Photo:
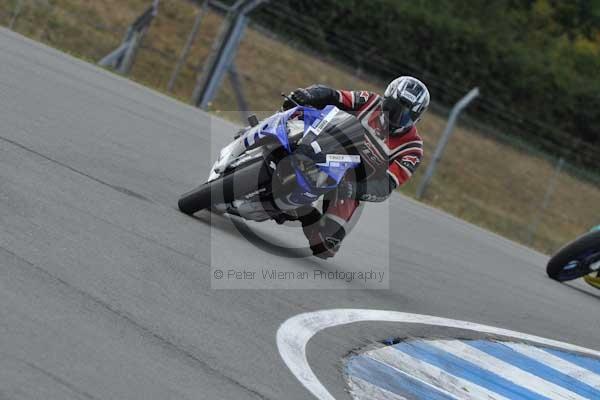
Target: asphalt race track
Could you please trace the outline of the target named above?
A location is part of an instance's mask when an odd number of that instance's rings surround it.
[[[350,284],[342,290],[211,290],[211,258],[219,248],[228,253],[228,262],[241,265],[277,263],[276,256],[252,247],[228,223],[211,230],[205,215],[193,219],[177,211],[178,196],[198,184],[208,174],[211,152],[210,130],[222,133],[224,144],[236,129],[231,125],[167,97],[6,30],[0,30],[0,399],[308,399],[312,397],[285,365],[278,351],[276,333],[285,320],[303,312],[337,308],[352,308],[401,311],[476,322],[597,349],[599,295],[578,284],[562,285],[545,278],[547,257],[396,194],[390,201],[392,235],[388,245],[374,234],[375,228],[366,218],[355,229],[338,258],[328,263],[310,259],[285,259],[300,270],[317,267],[353,270],[389,257],[391,271],[390,290],[358,290]],[[308,343],[307,358],[323,385],[338,399],[349,399],[342,374],[342,358],[351,351],[391,336],[442,336],[469,335],[446,328],[385,322],[362,322],[321,331]],[[261,228],[267,231],[275,224],[266,222]]]

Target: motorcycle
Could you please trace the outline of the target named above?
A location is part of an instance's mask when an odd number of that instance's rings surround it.
[[[209,209],[214,212],[230,214],[254,221],[273,220],[280,224],[288,220],[297,220],[307,208],[328,193],[336,189],[351,170],[353,177],[367,178],[376,171],[361,155],[361,146],[365,146],[365,137],[369,135],[356,117],[333,106],[327,106],[321,110],[299,105],[289,110],[279,112],[260,122],[253,116],[249,118],[250,125],[238,133],[230,144],[223,148],[212,168],[206,183],[180,197],[178,206],[183,213],[191,215],[201,210]]]
[[[585,282],[596,288],[600,288],[600,278],[598,275],[600,271],[600,225],[588,233],[578,238],[565,246],[552,256],[547,265],[547,273],[549,277],[560,282],[568,281],[583,277]]]

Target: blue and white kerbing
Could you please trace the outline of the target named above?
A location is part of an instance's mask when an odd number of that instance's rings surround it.
[[[389,322],[410,326],[414,324],[463,330],[507,338],[505,343],[490,341],[480,343],[507,347],[567,376],[560,383],[552,381],[557,375],[550,375],[548,369],[534,373],[529,372],[514,361],[505,360],[477,347],[477,341],[444,340],[423,341],[422,345],[442,346],[444,352],[469,362],[468,356],[477,355],[471,363],[480,369],[471,371],[482,371],[488,376],[500,377],[493,384],[500,385],[510,383],[515,390],[524,375],[536,381],[535,387],[529,387],[530,382],[522,382],[526,386],[508,397],[489,387],[478,384],[464,375],[459,375],[459,368],[443,357],[438,365],[407,354],[416,364],[411,365],[409,370],[404,371],[390,363],[383,362],[370,355],[383,349],[375,350],[350,359],[346,367],[347,376],[356,399],[392,400],[447,399],[544,399],[562,399],[599,398],[586,396],[590,394],[595,397],[596,392],[589,392],[589,386],[595,391],[600,387],[598,380],[600,373],[600,351],[572,344],[512,330],[472,322],[426,315],[386,310],[356,309],[333,309],[303,313],[287,319],[277,331],[277,345],[282,359],[293,374],[317,400],[336,400],[311,369],[306,353],[308,343],[316,335],[327,329],[360,322],[374,323]],[[433,376],[431,382],[421,379],[436,368],[439,374]],[[587,385],[571,389],[563,385],[573,385],[572,378]],[[442,387],[445,382],[450,382],[457,389],[454,395],[448,390],[450,386]],[[400,344],[385,351],[396,350],[401,353]],[[483,358],[494,362],[479,365]],[[415,376],[416,371],[422,371],[422,377]],[[546,395],[538,391],[550,388]],[[405,341],[408,346],[419,341]],[[372,365],[386,367],[373,370]],[[524,397],[528,393],[539,397]],[[586,395],[580,395],[576,391],[584,391]],[[533,366],[536,372],[539,363]],[[418,369],[421,364],[427,369]],[[531,343],[527,347],[521,343]]]
[[[600,359],[565,351],[513,342],[502,342],[486,340],[431,340],[413,339],[351,357],[346,364],[346,373],[352,396],[356,399],[456,400],[469,400],[480,399],[493,400],[520,399],[561,400],[600,399]]]

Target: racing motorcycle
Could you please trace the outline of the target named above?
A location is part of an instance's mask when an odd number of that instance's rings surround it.
[[[600,289],[600,277],[598,276],[600,271],[600,225],[588,233],[578,238],[565,246],[552,256],[547,265],[547,274],[551,278],[561,282],[568,281],[583,277],[585,281],[592,286]]]
[[[304,210],[327,193],[336,189],[351,170],[353,179],[367,179],[376,170],[362,154],[366,154],[365,139],[369,134],[356,117],[333,106],[317,109],[298,105],[290,110],[278,112],[260,123],[255,116],[249,118],[250,125],[239,132],[231,143],[222,149],[210,172],[207,182],[179,199],[178,208],[184,213],[190,215],[205,209],[237,216],[254,221],[274,220],[280,224],[288,220],[297,220]]]

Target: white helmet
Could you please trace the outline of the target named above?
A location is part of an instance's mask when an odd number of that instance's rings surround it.
[[[419,80],[413,77],[407,76],[403,76],[396,79],[389,84],[384,94],[383,109],[387,114],[389,121],[390,131],[390,135],[406,133],[421,117],[428,107],[430,102],[430,95],[426,86]]]

